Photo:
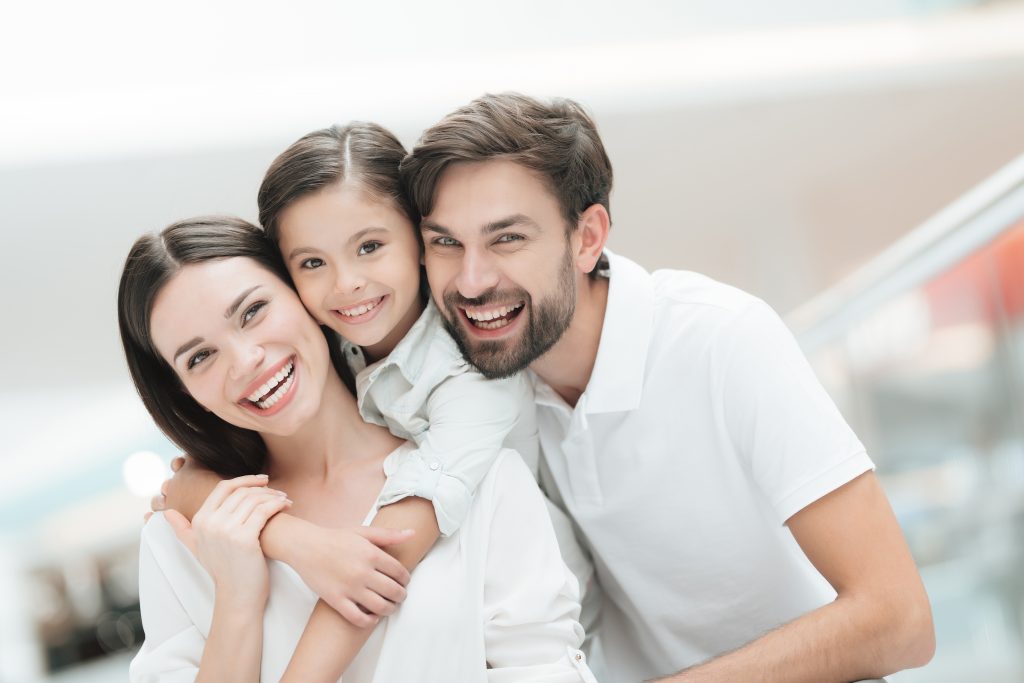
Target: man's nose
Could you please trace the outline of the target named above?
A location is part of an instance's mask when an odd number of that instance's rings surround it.
[[[500,279],[500,274],[493,260],[488,254],[467,250],[460,265],[460,269],[455,281],[455,285],[459,293],[465,298],[470,299],[475,298],[496,287]]]

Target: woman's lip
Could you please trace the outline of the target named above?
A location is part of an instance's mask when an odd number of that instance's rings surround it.
[[[331,314],[338,320],[347,324],[360,324],[371,321],[389,301],[390,295],[387,294],[377,298],[378,303],[373,309],[358,316],[347,316],[339,313],[337,309],[331,309]],[[370,299],[366,301],[372,301],[375,299]]]
[[[290,355],[270,368],[247,386],[245,392],[239,400],[239,402],[248,401],[248,396],[251,395],[266,383],[283,368],[290,362],[295,361],[295,355]]]
[[[293,365],[292,376],[292,383],[287,392],[272,406],[266,409],[262,409],[247,399],[240,402],[240,405],[250,412],[260,417],[270,417],[278,413],[286,407],[295,396],[300,382],[299,366],[297,359]]]

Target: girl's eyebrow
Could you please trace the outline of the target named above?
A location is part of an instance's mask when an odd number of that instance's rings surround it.
[[[387,228],[380,226],[370,226],[359,231],[349,238],[348,243],[351,244],[359,241],[369,234],[376,232],[387,232]]]

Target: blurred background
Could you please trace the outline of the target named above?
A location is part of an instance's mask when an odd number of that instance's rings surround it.
[[[647,266],[694,269],[754,292],[786,316],[830,392],[868,447],[925,579],[935,613],[939,650],[929,667],[891,677],[896,682],[1024,681],[1024,29],[1024,2],[952,0],[719,0],[466,3],[451,1],[354,3],[178,2],[171,6],[112,0],[7,5],[0,15],[0,213],[4,220],[0,268],[7,384],[0,388],[0,449],[0,683],[125,681],[128,661],[142,639],[137,598],[137,540],[148,501],[176,450],[155,430],[129,383],[116,331],[115,294],[122,259],[136,236],[192,214],[223,212],[256,219],[255,194],[262,173],[276,154],[306,131],[353,119],[373,119],[393,129],[408,144],[441,115],[483,92],[509,90],[577,98],[594,113],[616,170],[611,247]]]

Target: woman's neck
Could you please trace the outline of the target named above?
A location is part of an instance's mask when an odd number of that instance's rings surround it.
[[[359,460],[382,457],[396,448],[402,442],[381,427],[364,422],[359,414],[355,398],[332,369],[326,383],[318,411],[298,432],[287,436],[262,434],[268,450],[268,472],[272,478],[316,478],[329,479],[333,471]]]

